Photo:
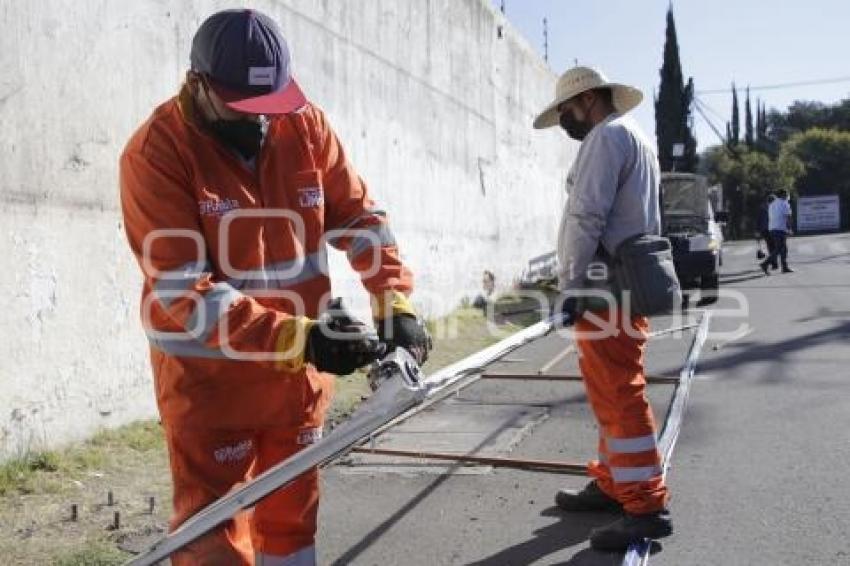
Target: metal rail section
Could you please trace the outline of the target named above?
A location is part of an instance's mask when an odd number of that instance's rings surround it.
[[[405,457],[429,460],[443,460],[471,464],[476,464],[495,467],[510,468],[561,474],[587,476],[587,465],[557,461],[512,458],[453,453],[362,447],[355,447],[352,451],[358,453]]]
[[[665,418],[665,423],[658,442],[659,450],[662,457],[662,476],[666,477],[672,456],[681,428],[688,400],[690,388],[695,374],[697,362],[703,346],[707,338],[711,316],[711,311],[703,311],[677,384]],[[648,566],[651,552],[651,543],[648,539],[629,546],[621,566]]]
[[[520,374],[498,373],[485,373],[480,377],[484,380],[509,380],[532,381],[583,381],[582,375],[560,374]],[[645,376],[645,380],[647,384],[678,384],[680,381],[680,377],[670,376]]]

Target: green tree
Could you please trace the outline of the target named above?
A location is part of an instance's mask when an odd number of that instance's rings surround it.
[[[761,130],[759,135],[763,143],[766,143],[768,140],[768,129],[767,114],[766,103],[762,103],[761,108],[761,117],[760,121],[761,125]]]
[[[737,91],[734,81],[732,84],[732,102],[731,137],[726,140],[731,145],[738,145],[740,142],[740,122],[739,107]]]
[[[803,174],[804,166],[793,154],[784,154],[775,159],[764,153],[740,146],[731,151],[724,146],[713,146],[704,152],[700,161],[702,173],[708,175],[710,183],[723,185],[725,205],[730,215],[729,228],[733,237],[750,237],[755,230],[755,219],[757,211],[768,193],[783,189],[793,192],[796,180]]]
[[[773,111],[768,114],[766,121],[771,137],[779,142],[783,142],[795,134],[814,128],[834,129],[844,131],[850,131],[850,97],[832,105],[811,101],[798,101],[791,105],[786,112]]]
[[[805,171],[796,184],[800,195],[838,194],[841,202],[842,229],[850,228],[850,175],[850,132],[815,128],[795,134],[783,144],[780,156],[799,160],[804,165]]]
[[[752,148],[755,146],[754,139],[754,133],[753,118],[750,99],[749,86],[746,91],[745,114],[745,143],[748,148]]]
[[[681,67],[675,23],[671,6],[667,13],[667,24],[662,67],[660,71],[661,83],[655,103],[656,132],[660,163],[662,171],[669,171],[673,170],[691,172],[695,170],[697,165],[696,142],[692,132],[691,115],[691,105],[693,97],[693,83],[692,79],[685,84]],[[673,158],[673,149],[676,144],[684,144],[684,156]]]

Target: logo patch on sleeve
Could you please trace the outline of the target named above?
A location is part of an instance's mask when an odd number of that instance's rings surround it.
[[[299,206],[302,208],[317,208],[323,205],[324,201],[324,195],[322,187],[309,187],[307,188],[302,188],[298,190],[298,196]]]

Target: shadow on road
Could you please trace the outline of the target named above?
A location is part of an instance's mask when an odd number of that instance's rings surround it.
[[[449,467],[447,471],[432,482],[386,519],[369,532],[358,542],[332,563],[335,566],[340,566],[352,563],[364,552],[380,539],[391,527],[411,512],[441,486],[445,482],[452,477],[452,473],[463,465],[458,463]],[[516,423],[523,415],[518,416],[504,423],[485,438],[475,447],[468,452],[474,454],[498,436],[503,431]]]
[[[760,279],[766,277],[760,270],[751,271],[745,273],[750,273],[747,275],[742,275],[731,277],[727,277],[721,274],[721,278],[720,282],[722,285],[739,283],[748,281],[756,279]]]
[[[503,549],[483,559],[469,563],[469,566],[485,566],[524,565],[532,563],[558,551],[580,544],[587,540],[592,529],[605,525],[615,520],[616,515],[603,513],[583,514],[575,514],[563,513],[554,506],[543,511],[540,515],[559,517],[561,520],[533,532],[533,538],[518,544]],[[599,553],[585,547],[568,561],[561,564],[602,566],[621,565],[623,555]]]
[[[850,259],[850,253],[843,253],[839,254],[835,254],[830,256],[824,256],[816,259],[810,260],[798,260],[790,259],[789,262],[793,265],[804,265],[822,263],[844,258],[846,259]]]
[[[763,362],[769,362],[782,365],[791,354],[831,342],[842,343],[846,344],[850,334],[850,321],[842,321],[829,328],[802,335],[796,335],[782,341],[763,344],[752,342],[741,342],[726,347],[736,350],[731,353],[700,362],[698,371],[709,371],[736,370],[717,374],[720,379],[741,375],[741,368],[748,364]],[[763,380],[772,383],[778,383],[782,381],[777,372],[772,378]]]

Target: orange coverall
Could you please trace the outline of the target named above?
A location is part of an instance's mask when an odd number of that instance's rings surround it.
[[[304,364],[302,350],[309,318],[316,318],[329,300],[331,288],[326,266],[326,242],[344,251],[378,306],[412,291],[412,276],[402,263],[383,211],[377,210],[321,111],[310,104],[297,113],[273,117],[253,169],[206,131],[186,85],[178,96],[159,106],[128,142],[120,161],[121,200],[127,236],[143,270],[142,317],[149,339],[157,402],[168,445],[174,488],[172,529],[241,482],[247,480],[318,439],[333,390],[333,377]],[[174,564],[254,564],[254,552],[284,557],[313,547],[319,494],[315,470],[219,529],[171,557]]]

